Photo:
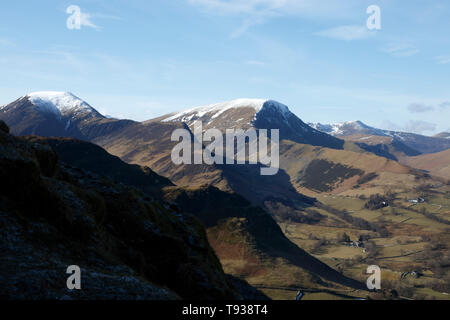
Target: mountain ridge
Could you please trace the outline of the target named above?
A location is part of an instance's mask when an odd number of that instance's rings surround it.
[[[436,153],[450,148],[450,140],[440,136],[426,136],[414,133],[388,130],[375,128],[367,125],[360,121],[350,121],[331,124],[311,123],[309,124],[315,128],[331,135],[345,139],[347,137],[358,136],[359,142],[364,143],[373,138],[372,136],[390,139],[389,143],[393,142],[404,145],[411,149],[421,153]],[[413,156],[418,155],[411,153],[407,155]]]
[[[285,105],[274,100],[268,99],[238,99],[225,102],[192,108],[176,113],[172,113],[155,118],[153,121],[186,123],[192,130],[194,125],[197,121],[201,121],[205,130],[212,128],[218,129],[224,131],[227,129],[242,129],[247,130],[251,128],[258,129],[280,129],[280,140],[286,139],[293,140],[297,142],[338,149],[342,149],[344,145],[344,141],[324,133],[311,127],[305,123]]]

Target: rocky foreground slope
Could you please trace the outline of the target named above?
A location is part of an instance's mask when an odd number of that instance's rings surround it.
[[[57,155],[49,146],[12,136],[4,122],[0,122],[0,299],[223,299],[264,298],[264,296],[243,282],[225,274],[219,261],[208,242],[202,225],[193,217],[177,210],[141,191],[96,174],[60,163]],[[78,265],[81,269],[81,290],[69,291],[66,286],[67,277],[66,270],[69,265]]]

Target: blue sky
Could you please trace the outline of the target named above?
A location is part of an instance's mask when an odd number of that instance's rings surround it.
[[[376,127],[432,134],[450,129],[450,2],[446,0],[425,1],[325,0],[111,0],[59,1],[16,0],[2,3],[0,8],[0,104],[6,104],[29,92],[47,90],[70,91],[86,101],[103,113],[119,117],[144,120],[170,112],[196,106],[239,98],[270,98],[284,103],[304,121],[322,123],[359,120]],[[68,30],[66,9],[71,5],[79,6],[83,14],[81,30]],[[381,30],[371,31],[366,28],[368,5],[378,5],[381,10]]]

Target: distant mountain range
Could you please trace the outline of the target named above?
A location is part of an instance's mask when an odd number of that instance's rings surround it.
[[[443,151],[449,149],[450,147],[449,133],[442,133],[432,137],[411,133],[393,131],[374,128],[367,125],[360,121],[351,121],[349,122],[331,124],[309,123],[310,126],[325,133],[341,138],[350,137],[349,139],[362,143],[370,143],[374,141],[381,141],[399,144],[407,146],[407,147],[420,153],[433,153]],[[384,137],[384,140],[380,140],[380,137]]]
[[[263,205],[268,199],[297,204],[294,206],[309,206],[316,200],[304,196],[300,191],[312,183],[304,180],[309,177],[308,168],[312,169],[318,154],[329,154],[325,160],[331,168],[335,162],[358,167],[358,174],[362,175],[371,169],[364,165],[364,160],[354,164],[355,152],[360,160],[366,158],[370,162],[368,153],[404,163],[403,158],[450,148],[450,139],[439,137],[428,137],[415,134],[389,131],[373,128],[358,121],[332,125],[312,124],[308,125],[290,111],[288,107],[274,100],[250,99],[241,99],[194,108],[185,111],[169,114],[144,122],[106,118],[87,103],[71,93],[57,92],[38,92],[24,96],[0,109],[0,116],[10,127],[13,134],[20,135],[30,135],[70,137],[93,142],[127,162],[149,167],[178,185],[200,186],[206,184],[212,184],[223,190],[233,190],[256,204]],[[209,165],[177,166],[172,163],[170,153],[176,143],[170,140],[171,133],[178,128],[192,129],[194,121],[202,121],[204,129],[212,128],[269,129],[280,129],[281,149],[281,169],[278,175],[269,179],[258,174],[255,166],[239,166]],[[333,183],[332,189],[339,187],[331,180],[320,183]],[[300,153],[299,145],[306,154]],[[399,171],[407,172],[408,168]]]
[[[437,134],[433,137],[440,138],[450,139],[450,133],[448,132],[444,132]]]

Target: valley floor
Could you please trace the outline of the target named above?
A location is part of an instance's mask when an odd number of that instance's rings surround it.
[[[378,265],[382,271],[381,277],[383,297],[373,296],[375,298],[383,298],[396,297],[408,299],[450,299],[450,271],[448,243],[450,243],[450,189],[447,185],[436,189],[430,188],[422,192],[426,194],[426,203],[412,204],[406,200],[419,196],[411,192],[397,193],[390,206],[376,210],[365,209],[366,200],[357,196],[322,194],[316,198],[328,208],[332,208],[340,212],[345,211],[352,216],[375,223],[383,228],[384,232],[375,232],[371,230],[364,230],[323,209],[316,209],[319,213],[327,217],[326,221],[315,224],[309,224],[290,222],[279,222],[280,227],[288,238],[323,262],[347,276],[365,283],[369,275],[365,273],[368,265]],[[305,292],[304,299],[340,299],[357,298],[359,294],[332,292]],[[288,288],[264,288],[263,292],[275,299],[291,299],[297,294]]]

